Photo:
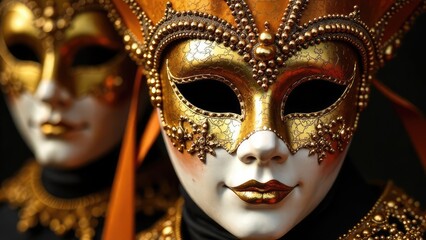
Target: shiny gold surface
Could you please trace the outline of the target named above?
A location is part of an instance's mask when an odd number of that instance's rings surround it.
[[[342,43],[324,43],[301,50],[286,62],[286,67],[280,68],[278,74],[276,82],[266,91],[253,79],[251,66],[245,62],[239,54],[220,44],[202,40],[189,40],[178,44],[170,49],[165,57],[161,68],[162,94],[169,97],[163,99],[163,119],[167,129],[180,126],[182,132],[194,132],[192,128],[193,124],[188,124],[181,120],[183,115],[197,125],[207,124],[209,134],[214,137],[213,141],[230,152],[234,151],[243,140],[247,138],[256,131],[269,130],[276,132],[284,141],[293,153],[301,148],[310,146],[319,124],[328,124],[339,119],[343,123],[329,128],[349,128],[347,133],[343,131],[344,135],[351,134],[351,130],[355,127],[357,112],[357,89],[361,81],[360,70],[357,66],[359,58],[350,45]],[[214,113],[199,109],[184,99],[175,85],[193,81],[203,81],[203,79],[211,79],[222,81],[233,89],[240,102],[242,115],[227,113]],[[346,90],[336,102],[322,111],[311,113],[296,113],[283,116],[287,95],[296,87],[304,81],[321,79],[345,86]],[[172,142],[178,142],[189,138],[168,132],[169,137],[173,135]],[[182,149],[188,148],[193,143],[187,143]],[[197,134],[191,134],[195,137],[192,142],[197,142]],[[335,144],[330,136],[331,145]]]
[[[40,129],[41,129],[42,134],[46,135],[47,136],[60,136],[64,134],[68,131],[68,128],[64,126],[56,125],[46,123],[42,125]]]
[[[19,2],[11,2],[2,9],[1,24],[0,55],[0,69],[8,79],[3,79],[2,84],[7,91],[17,92],[24,90],[34,94],[41,81],[55,81],[77,98],[89,94],[93,94],[111,103],[117,101],[124,95],[128,94],[135,70],[135,66],[126,55],[122,46],[121,39],[115,31],[106,14],[99,6],[91,11],[82,11],[85,9],[83,5],[79,8],[71,8],[71,2],[57,0],[53,4],[30,1],[29,5]],[[19,47],[24,46],[35,54],[35,59],[22,59],[10,50],[15,46]],[[97,48],[112,52],[112,56],[100,57],[92,62],[84,63],[85,59],[94,57],[100,52],[86,52],[93,48]],[[88,54],[84,60],[80,54]],[[77,6],[79,2],[75,1],[73,6]],[[44,12],[40,17],[38,11]],[[69,8],[61,9],[68,4]]]
[[[232,187],[231,186],[227,186],[230,190],[234,192],[240,199],[250,204],[275,204],[279,202],[285,198],[295,187],[291,187],[284,184],[276,180],[271,180],[265,183],[262,183],[252,179],[240,185]]]
[[[250,204],[273,204],[277,203],[283,199],[287,194],[286,192],[278,191],[263,192],[251,191],[234,191],[235,194],[242,200]]]

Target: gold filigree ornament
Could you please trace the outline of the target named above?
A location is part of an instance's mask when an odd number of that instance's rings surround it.
[[[95,229],[98,224],[98,218],[105,216],[110,192],[106,190],[88,195],[83,197],[71,199],[64,199],[58,198],[48,193],[41,184],[40,175],[41,174],[39,165],[33,162],[24,167],[17,176],[7,181],[0,190],[0,201],[8,202],[13,207],[19,208],[19,220],[17,224],[18,231],[24,232],[39,225],[50,228],[56,235],[61,236],[73,230],[78,238],[88,240],[93,238],[95,234]]]
[[[185,117],[181,116],[180,123],[177,127],[166,125],[164,127],[166,134],[172,141],[172,145],[178,149],[178,151],[182,152],[186,149],[189,154],[197,154],[197,156],[201,161],[205,162],[207,153],[215,156],[214,148],[218,147],[219,145],[216,141],[213,134],[208,133],[209,125],[206,119],[201,125],[197,124]],[[190,145],[188,149],[187,145]]]
[[[354,131],[354,127],[348,127],[345,123],[343,117],[339,117],[335,120],[333,120],[329,123],[319,123],[316,127],[316,134],[312,135],[311,136],[312,141],[304,146],[303,147],[310,150],[309,155],[318,154],[318,163],[322,162],[325,158],[327,153],[334,154],[337,150],[341,152],[344,151],[344,147],[348,144],[353,135]]]

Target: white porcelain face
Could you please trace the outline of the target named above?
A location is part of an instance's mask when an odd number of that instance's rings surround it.
[[[196,157],[185,153],[180,153],[176,148],[172,146],[170,140],[165,136],[167,148],[178,177],[186,190],[198,206],[215,221],[239,239],[276,239],[284,235],[309,214],[323,199],[331,187],[340,169],[347,152],[347,146],[343,152],[331,154],[319,165],[316,155],[308,156],[308,149],[302,149],[292,156],[283,141],[270,131],[258,131],[240,144],[235,153],[231,154],[221,148],[215,149],[215,156],[208,154],[205,164]],[[259,204],[248,203],[252,201],[262,201],[250,192],[256,188],[252,180],[262,183],[271,183],[272,179],[286,185],[290,193],[281,200],[275,203],[267,202]],[[267,184],[260,187],[266,190],[273,190],[275,184]],[[249,183],[237,191],[230,190],[245,183]],[[236,196],[238,191],[242,198]],[[264,196],[263,200],[269,198]],[[246,196],[246,201],[242,200]]]
[[[42,81],[34,95],[26,92],[16,96],[9,96],[8,103],[9,108],[20,131],[26,141],[34,153],[37,161],[44,165],[52,165],[65,168],[75,168],[86,164],[104,154],[120,141],[125,127],[129,103],[128,99],[113,105],[107,104],[97,98],[90,95],[82,98],[76,99],[72,97],[66,90],[53,81]],[[46,135],[41,128],[50,126],[64,126],[68,130],[64,133],[59,135]]]

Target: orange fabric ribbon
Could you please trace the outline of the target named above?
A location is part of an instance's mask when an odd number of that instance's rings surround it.
[[[426,119],[420,110],[409,101],[401,97],[390,89],[380,82],[374,79],[373,85],[386,97],[390,100],[394,108],[402,122],[420,159],[426,172]]]
[[[139,148],[139,152],[137,156],[137,167],[141,165],[146,156],[157,138],[160,132],[160,124],[158,119],[158,115],[156,110],[153,110],[153,111],[146,125],[145,129],[141,138]]]
[[[131,102],[128,117],[126,130],[125,131],[118,163],[113,184],[106,218],[102,238],[104,240],[131,240],[135,238],[135,173],[137,168],[143,161],[145,157],[158,135],[159,131],[159,126],[156,111],[153,111],[143,133],[138,155],[136,155],[136,134],[137,126],[138,106],[140,90],[143,72],[143,68],[139,66],[135,79]]]

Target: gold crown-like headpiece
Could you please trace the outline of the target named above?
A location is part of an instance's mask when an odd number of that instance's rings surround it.
[[[204,39],[221,43],[242,55],[245,61],[252,66],[254,79],[266,90],[276,80],[278,68],[285,66],[285,61],[301,49],[326,41],[345,41],[356,47],[362,58],[364,79],[359,96],[368,95],[368,78],[388,59],[393,56],[395,48],[399,46],[403,34],[408,31],[417,16],[426,9],[426,1],[422,0],[333,1],[319,0],[276,0],[254,1],[249,0],[197,1],[171,1],[125,0],[113,1],[122,18],[116,22],[116,26],[126,25],[128,29],[122,32],[130,54],[139,64],[143,62],[148,73],[151,98],[156,107],[161,107],[161,89],[158,78],[158,70],[162,52],[170,43],[180,39]],[[367,101],[358,101],[361,111],[365,106]]]

